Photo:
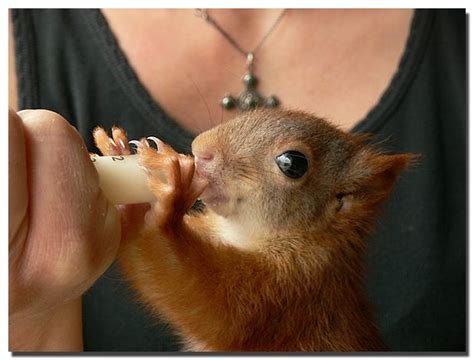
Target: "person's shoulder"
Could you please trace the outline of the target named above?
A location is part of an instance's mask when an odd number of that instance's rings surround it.
[[[435,11],[435,22],[439,28],[443,30],[447,36],[450,32],[455,31],[458,36],[465,35],[467,29],[466,26],[467,14],[465,9],[440,9]]]

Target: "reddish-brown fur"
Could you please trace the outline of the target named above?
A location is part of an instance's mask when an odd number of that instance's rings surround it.
[[[186,213],[206,185],[195,173],[192,159],[180,156],[163,144],[159,153],[143,145],[139,149],[143,165],[150,170],[150,185],[159,200],[143,218],[144,210],[128,209],[129,215],[135,211],[135,218],[125,223],[124,241],[119,257],[125,275],[142,300],[151,310],[170,322],[183,337],[189,350],[200,351],[379,351],[384,349],[381,337],[374,323],[364,286],[365,262],[365,240],[371,229],[381,204],[390,193],[399,174],[410,162],[412,155],[383,155],[366,145],[366,137],[341,132],[322,120],[303,113],[272,110],[250,113],[199,136],[192,145],[195,155],[211,151],[214,155],[212,170],[200,169],[209,183],[208,192],[224,192],[229,201],[210,206],[204,213]],[[288,181],[275,167],[272,159],[279,152],[293,148],[302,149],[310,160],[310,170],[302,180]],[[237,241],[241,234],[253,234],[249,246],[235,246],[228,241],[217,223],[224,218],[237,228]],[[95,132],[96,143],[104,154],[111,154],[121,150],[109,148],[103,129]],[[169,182],[164,185],[152,172],[159,168],[167,174]],[[124,132],[113,134],[116,142],[120,136],[126,143]]]

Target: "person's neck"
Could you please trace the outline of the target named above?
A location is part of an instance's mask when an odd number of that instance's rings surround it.
[[[255,54],[254,72],[259,81],[258,90],[264,96],[275,95],[284,107],[302,109],[331,119],[333,123],[347,130],[365,116],[379,100],[397,70],[410,28],[413,11],[400,9],[351,9],[310,9],[304,10],[288,9],[281,21]],[[243,89],[242,77],[246,69],[244,57],[215,29],[201,18],[194,15],[195,9],[104,9],[104,14],[129,62],[155,101],[182,126],[196,134],[220,122],[233,118],[238,114],[237,110],[223,110],[218,102],[225,94],[238,95]],[[209,13],[222,28],[246,51],[252,51],[279,16],[281,9],[208,9]]]
[[[207,13],[230,35],[246,50],[251,51],[266,34],[283,10],[284,9],[208,9]]]

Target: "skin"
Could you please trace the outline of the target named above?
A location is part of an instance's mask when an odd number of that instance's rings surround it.
[[[49,110],[9,112],[9,350],[14,351],[78,351],[82,349],[82,323],[81,296],[111,264],[118,249],[121,231],[118,212],[103,196],[98,186],[98,178],[80,134],[65,119]]]
[[[9,336],[10,351],[82,350],[81,319],[81,295],[105,269],[115,255],[119,240],[118,216],[105,202],[98,190],[95,174],[79,135],[66,124],[66,120],[51,112],[34,112],[29,114],[30,121],[21,120],[14,112],[9,114],[10,128],[9,175],[11,180],[9,217],[10,247],[10,291]],[[396,71],[405,44],[412,15],[412,10],[290,10],[257,55],[255,70],[261,81],[260,91],[265,95],[276,94],[287,107],[303,109],[329,118],[343,129],[349,129],[375,105]],[[242,88],[240,77],[244,71],[244,60],[215,30],[193,15],[191,10],[131,10],[107,9],[104,13],[131,65],[150,94],[182,126],[197,134],[237,114],[222,112],[216,101],[226,92],[237,94]],[[233,10],[210,10],[212,15],[246,48],[253,48],[278,15],[279,9]],[[17,111],[17,94],[12,33],[10,26],[9,76],[9,107]],[[54,210],[71,220],[73,230],[66,239],[53,235],[66,233],[71,224],[64,221],[48,226],[54,216],[50,206],[65,198],[72,200]],[[58,168],[49,156],[41,151],[40,141],[50,142],[56,138],[54,154],[61,154],[62,167]],[[75,188],[58,187],[56,182],[62,175],[65,185],[74,179]],[[101,248],[94,246],[105,234],[111,235]],[[91,209],[106,211],[106,216],[95,216]],[[63,254],[65,244],[72,245],[70,253]],[[43,185],[40,192],[35,188],[36,180]],[[56,272],[58,266],[65,266],[67,271]],[[74,169],[66,170],[74,158]],[[67,263],[77,264],[74,272]],[[183,99],[193,106],[183,106]],[[36,222],[44,226],[31,228]],[[49,173],[37,170],[51,168]],[[33,183],[31,174],[38,175]]]
[[[255,55],[255,73],[260,80],[259,91],[265,95],[276,94],[286,108],[303,110],[330,119],[332,123],[344,129],[351,129],[376,104],[396,71],[405,46],[413,11],[400,9],[394,10],[288,10],[280,23]],[[215,29],[193,14],[192,9],[174,10],[135,10],[105,9],[104,13],[131,65],[153,98],[181,125],[197,134],[237,115],[237,111],[223,112],[217,101],[226,93],[238,94],[243,88],[241,77],[245,71],[245,59]],[[248,10],[224,10],[209,10],[210,15],[245,49],[253,49],[264,35],[280,13],[280,9]]]

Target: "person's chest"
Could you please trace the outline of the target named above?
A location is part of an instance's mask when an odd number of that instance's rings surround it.
[[[264,98],[274,94],[285,108],[304,110],[326,118],[345,129],[350,129],[368,113],[388,87],[402,57],[409,32],[412,14],[411,10],[344,11],[340,10],[290,10],[255,54],[254,73],[258,80],[257,89]],[[106,9],[104,13],[130,64],[154,100],[183,127],[196,134],[236,115],[238,110],[223,110],[219,102],[226,93],[237,97],[245,87],[242,81],[246,60],[218,31],[201,19],[194,17],[192,11],[161,10],[121,13]],[[247,30],[240,39],[234,28],[231,36],[249,51],[261,40],[252,38]],[[226,23],[221,23],[222,28],[226,29]]]

